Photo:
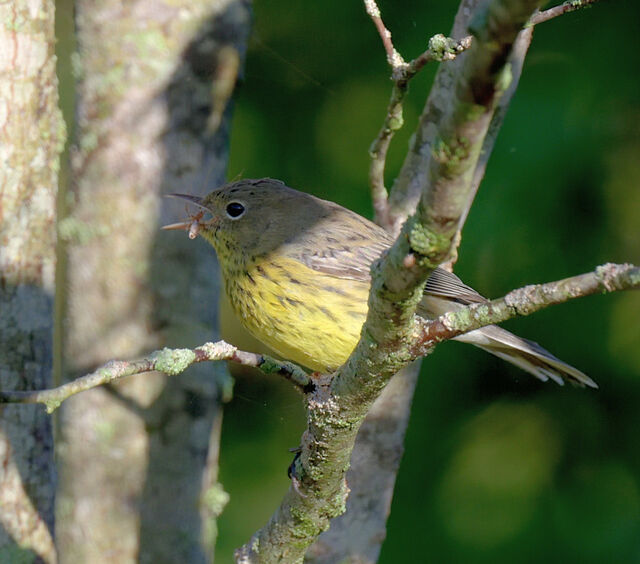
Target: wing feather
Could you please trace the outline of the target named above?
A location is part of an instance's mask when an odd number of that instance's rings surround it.
[[[299,244],[296,258],[311,269],[340,278],[369,281],[371,264],[394,243],[392,237],[380,227],[350,211],[336,206],[323,220],[322,238],[317,237],[300,251]],[[473,289],[465,284],[455,275],[438,267],[426,282],[425,293],[464,304],[483,302],[487,300]]]
[[[379,226],[344,208],[332,204],[330,212],[322,220],[322,229],[314,228],[314,239],[303,245],[296,244],[295,258],[311,269],[340,278],[369,281],[371,264],[392,245],[393,239]]]

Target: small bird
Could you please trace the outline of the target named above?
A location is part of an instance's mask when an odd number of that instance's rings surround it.
[[[360,332],[367,315],[371,265],[393,242],[393,238],[378,225],[339,205],[290,188],[280,181],[266,178],[239,180],[213,191],[203,198],[182,194],[171,194],[197,205],[202,211],[186,221],[167,226],[163,229],[187,229],[191,239],[200,235],[213,246],[217,254],[231,306],[248,331],[284,358],[320,372],[332,372],[345,362],[359,340]],[[536,343],[519,337],[494,325],[457,336],[456,340],[475,345],[523,369],[543,381],[550,378],[560,384],[565,381],[597,388],[596,383],[579,370],[561,361]],[[438,267],[428,279],[416,313],[427,320],[449,311],[487,300],[453,274]],[[211,219],[203,220],[202,210],[212,215]]]

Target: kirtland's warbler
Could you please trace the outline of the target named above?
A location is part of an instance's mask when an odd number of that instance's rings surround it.
[[[292,189],[279,181],[270,179],[246,179],[226,185],[202,198],[189,195],[173,194],[198,206],[213,217],[202,221],[202,212],[189,221],[165,226],[169,229],[189,229],[189,237],[203,236],[216,250],[230,303],[243,324],[257,338],[285,358],[318,371],[332,372],[346,360],[356,345],[367,314],[371,264],[393,243],[392,237],[380,227],[355,213],[338,205]],[[588,376],[557,358],[534,342],[520,338],[492,324],[459,336],[457,340],[473,344],[523,369],[544,381],[550,378],[561,384],[566,380],[582,385],[598,387]],[[438,267],[428,279],[417,314],[429,319],[468,304],[487,300],[453,274]]]

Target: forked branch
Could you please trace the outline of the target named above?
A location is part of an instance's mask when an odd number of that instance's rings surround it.
[[[518,289],[499,299],[464,307],[429,322],[413,317],[410,342],[400,343],[391,337],[386,340],[376,341],[365,334],[349,360],[334,376],[319,380],[315,391],[307,395],[308,427],[303,435],[300,452],[292,466],[294,482],[268,524],[260,530],[236,554],[237,561],[244,564],[259,562],[301,562],[307,548],[328,525],[330,520],[343,512],[348,490],[344,476],[359,427],[379,392],[399,368],[419,356],[429,353],[435,344],[471,330],[519,316],[528,315],[550,305],[593,294],[640,288],[640,268],[633,265],[605,264],[591,272],[563,280]]]
[[[400,226],[415,207],[415,200],[399,212],[389,201],[389,195],[384,181],[387,153],[394,134],[404,125],[403,114],[403,106],[411,79],[430,61],[451,61],[471,47],[473,37],[467,34],[458,41],[440,34],[433,36],[429,41],[428,49],[408,64],[394,46],[390,31],[386,28],[375,0],[364,0],[366,10],[377,29],[382,41],[392,73],[393,87],[383,124],[369,150],[370,159],[369,181],[376,222],[396,235]],[[531,38],[531,30],[526,30],[520,41],[520,60],[516,55],[512,60],[512,82],[497,106],[497,115],[492,122],[492,130],[498,131],[511,97],[519,78],[523,58]],[[536,13],[529,19],[528,28],[593,4],[599,0],[570,0],[560,5]],[[476,172],[474,183],[477,187],[484,173],[486,159]],[[490,138],[483,148],[483,155],[490,155],[493,142]],[[404,190],[400,181],[400,194],[394,194],[394,201],[403,200]]]

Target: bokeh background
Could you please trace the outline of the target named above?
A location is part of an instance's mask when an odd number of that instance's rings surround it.
[[[596,392],[540,383],[492,356],[460,343],[443,343],[424,364],[417,390],[381,562],[640,562],[640,292],[586,298],[505,324],[509,329],[543,344],[559,357],[585,371],[601,385]],[[495,297],[524,284],[552,280],[587,271],[604,261],[640,262],[640,11],[635,0],[617,0],[559,18],[537,27],[518,92],[514,99],[465,230],[456,272],[485,295]],[[370,216],[371,208],[367,185],[367,150],[382,121],[390,90],[389,73],[380,41],[360,1],[293,2],[281,0],[255,2],[255,29],[235,110],[229,178],[270,176]],[[288,486],[286,469],[304,426],[299,397],[284,383],[236,371],[235,398],[226,410],[221,451],[221,480],[232,499],[219,521],[218,562],[231,562],[233,551],[267,520]],[[432,34],[450,31],[457,1],[380,0],[379,5],[399,51],[408,59],[420,54]],[[387,169],[388,186],[397,172],[436,69],[434,64],[413,82],[406,108],[406,126],[393,143]],[[224,336],[256,351],[258,345],[242,336],[227,309],[222,322]]]

